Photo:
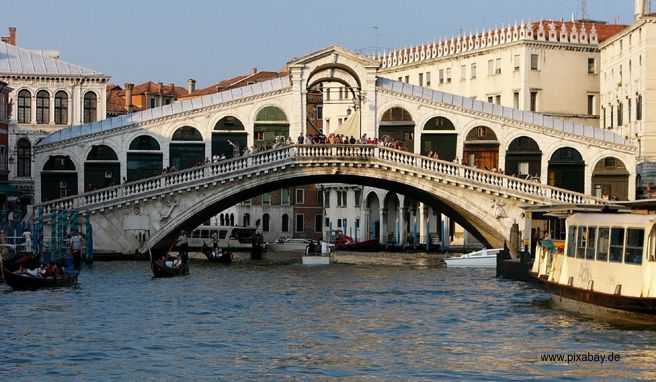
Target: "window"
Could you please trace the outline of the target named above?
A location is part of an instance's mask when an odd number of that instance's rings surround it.
[[[519,109],[519,100],[520,102],[519,92],[514,92],[513,95],[513,108],[518,109]]]
[[[418,76],[418,80],[420,88],[421,87],[423,87],[423,82],[424,78],[423,77],[423,73],[419,73]]]
[[[643,251],[644,235],[644,229],[628,228],[626,236],[626,249],[624,262],[628,264],[635,264],[639,265],[642,264]]]
[[[265,206],[270,206],[271,204],[271,193],[265,193],[263,194],[262,195],[262,205]]]
[[[487,102],[490,103],[494,103],[494,96],[488,96]]]
[[[595,115],[595,96],[593,95],[587,95],[587,114],[590,115]]]
[[[270,216],[268,213],[264,213],[262,217],[262,228],[263,232],[269,232],[270,228]]]
[[[299,205],[303,205],[304,203],[304,194],[305,190],[303,189],[296,189],[295,192],[295,204]]]
[[[624,228],[611,228],[611,234],[610,247],[609,260],[612,262],[622,262],[624,241]]]
[[[429,72],[427,72],[425,73],[426,87],[430,87],[431,85],[431,73]]]
[[[513,58],[513,67],[515,72],[519,71],[520,69],[520,55],[514,55]]]
[[[466,79],[467,74],[466,72],[467,66],[465,65],[461,65],[461,81],[465,81]]]
[[[330,190],[326,190],[325,192],[324,199],[324,207],[326,208],[330,208],[330,197],[331,193]]]
[[[330,88],[326,88],[326,93],[325,91],[326,97],[326,101],[330,101],[331,97],[330,98],[330,93],[331,89]],[[403,80],[401,79],[403,78],[399,77],[399,81]]]
[[[95,93],[91,92],[87,92],[84,96],[83,111],[83,123],[89,123],[97,121],[97,97]]]
[[[48,92],[44,90],[42,90],[37,93],[36,104],[36,124],[49,124],[50,102],[50,96]]]
[[[288,206],[290,203],[290,194],[289,189],[285,188],[284,188],[282,189],[281,190],[281,205],[286,206]]]
[[[501,105],[501,95],[496,95],[495,98],[495,102],[497,105]]]
[[[452,77],[451,68],[447,68],[446,71],[446,81],[447,83],[451,83],[452,81]]]
[[[495,73],[496,75],[500,75],[502,73],[501,64],[501,58],[497,58],[496,61],[495,69]]]
[[[588,243],[585,254],[585,258],[588,260],[594,260],[595,258],[595,247],[596,241],[597,227],[588,227]]]
[[[409,83],[410,76],[409,78],[409,76],[405,76],[405,82],[408,83]]]
[[[642,95],[638,95],[636,101],[636,119],[637,121],[641,121],[642,119]]]
[[[538,92],[534,91],[531,91],[530,94],[530,111],[532,112],[536,112],[537,110],[537,104]]]
[[[629,97],[629,99],[627,99],[627,120],[630,125],[631,122],[631,115],[632,105],[632,101]]]
[[[321,233],[322,231],[322,215],[315,215],[315,220],[314,229],[315,233]]]
[[[55,124],[64,125],[68,124],[68,95],[63,91],[58,91],[55,96],[55,101],[54,108],[55,114],[54,118],[55,120]]]
[[[281,228],[282,232],[289,232],[289,217],[287,214],[283,214],[281,219],[282,221]]]
[[[29,91],[24,89],[18,93],[18,115],[17,117],[18,123],[31,123],[31,95]]]
[[[609,129],[613,129],[614,125],[614,109],[613,105],[610,105],[610,124]]]
[[[354,207],[358,208],[362,207],[361,206],[362,190],[355,190],[354,194]]]
[[[442,84],[444,83],[444,69],[440,69],[438,73],[439,73],[439,83]]]
[[[323,105],[317,105],[316,108],[316,117],[315,115],[316,120],[320,120],[323,119]]]
[[[243,226],[245,227],[249,227],[250,225],[250,215],[249,213],[245,213],[243,216]]]
[[[588,58],[587,65],[587,70],[589,74],[594,74],[595,72],[595,58]]]
[[[21,138],[17,143],[17,177],[31,177],[31,144],[27,138]]]
[[[601,261],[608,261],[609,240],[609,236],[610,230],[606,227],[600,227],[598,231],[597,250],[596,256],[596,260]]]
[[[530,59],[531,60],[530,65],[532,71],[538,71],[539,69],[539,55],[537,54],[531,54]]]
[[[331,225],[330,218],[326,217],[325,220],[325,227],[330,227]]]
[[[576,228],[578,227],[570,225],[568,228],[567,239],[567,256],[569,257],[573,257],[575,256],[576,248]]]
[[[304,215],[302,214],[296,214],[296,219],[295,232],[304,232]]]
[[[470,69],[471,75],[471,79],[476,79],[477,77],[477,65],[476,63],[472,63]]]
[[[155,108],[156,106],[156,99],[153,97],[151,97],[150,100],[150,108]]]
[[[621,101],[618,101],[617,108],[617,126],[620,127],[623,125],[623,105]]]
[[[346,208],[347,206],[347,191],[345,190],[341,190],[337,191],[337,207],[340,208]]]
[[[581,259],[585,258],[585,253],[587,242],[588,235],[587,231],[587,227],[581,226],[579,226],[577,232],[577,243],[576,258]]]
[[[524,176],[528,176],[529,174],[529,162],[522,162],[518,163],[518,171],[519,175]]]
[[[494,60],[488,60],[488,76],[493,76],[494,74]]]

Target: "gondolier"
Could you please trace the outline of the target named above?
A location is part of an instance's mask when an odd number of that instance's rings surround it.
[[[185,264],[187,265],[189,257],[188,259],[189,244],[187,236],[185,231],[183,230],[178,238],[176,244],[177,245],[181,261]]]

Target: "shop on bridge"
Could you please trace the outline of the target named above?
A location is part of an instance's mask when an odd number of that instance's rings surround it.
[[[106,145],[94,145],[88,155],[84,164],[84,188],[85,192],[92,191],[120,184],[120,162],[116,153],[112,148]]]
[[[581,155],[576,149],[569,147],[565,147],[557,150],[551,157],[548,167],[548,183],[549,185],[577,192],[584,193],[585,163]]]
[[[513,139],[506,152],[505,167],[505,174],[527,178],[540,179],[541,173],[542,153],[536,141],[531,138],[524,136]]]
[[[235,117],[231,116],[224,117],[215,124],[212,134],[212,157],[218,157],[225,156],[225,158],[232,158],[235,153],[235,147],[237,147],[241,150],[247,147],[247,133],[241,121]]]
[[[260,110],[257,114],[254,126],[254,138],[255,146],[259,148],[271,146],[275,142],[276,138],[286,140],[289,136],[289,123],[284,111],[277,107],[273,106],[267,106]]]
[[[498,168],[499,156],[499,143],[496,135],[493,130],[485,126],[478,126],[471,130],[468,134],[464,143],[463,160],[464,164],[486,170],[490,170]]]
[[[51,200],[70,196],[77,195],[78,185],[77,171],[75,165],[69,156],[58,155],[56,156],[51,156],[45,164],[41,173],[41,198],[43,202]]]
[[[612,157],[608,157],[599,161],[594,168],[592,176],[592,194],[598,197],[608,198],[611,200],[628,200],[629,177],[629,173],[623,162],[616,158]]]
[[[450,161],[456,159],[457,147],[457,135],[455,127],[451,121],[443,117],[434,117],[427,122],[423,129],[421,137],[421,155],[428,155],[431,153],[437,153],[440,159]]]
[[[189,168],[203,163],[205,159],[205,146],[201,133],[196,129],[190,126],[183,126],[174,132],[169,148],[169,166],[178,170]]]
[[[385,139],[385,137],[393,141],[398,141],[401,145],[401,149],[405,151],[412,152],[414,151],[414,136],[415,124],[409,112],[401,107],[393,107],[384,113],[380,122],[378,135],[379,139]]]
[[[127,154],[127,181],[133,181],[159,175],[163,172],[163,154],[159,142],[153,137],[146,135],[142,135],[137,137],[130,143],[129,150]]]

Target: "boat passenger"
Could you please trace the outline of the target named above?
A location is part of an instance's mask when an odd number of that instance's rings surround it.
[[[74,268],[78,272],[81,268],[81,237],[78,231],[74,230],[70,236],[70,240],[71,254],[73,258],[73,262]]]

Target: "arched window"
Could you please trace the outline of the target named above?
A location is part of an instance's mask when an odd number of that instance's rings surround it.
[[[628,195],[629,173],[622,161],[614,157],[606,157],[596,164],[592,174],[592,183],[591,188],[593,195],[606,199],[615,200],[628,200]]]
[[[230,116],[224,117],[215,124],[212,134],[212,157],[219,157],[231,158],[235,156],[237,148],[241,149],[247,147],[247,134],[242,123],[238,118]]]
[[[486,170],[492,170],[498,168],[499,145],[496,134],[491,128],[484,126],[479,126],[474,128],[467,134],[463,149],[463,163],[475,167]]]
[[[24,89],[18,93],[18,115],[17,117],[18,123],[31,123],[31,94],[28,90]]]
[[[85,93],[84,97],[83,110],[83,123],[89,123],[97,121],[97,97],[94,92],[88,91],[90,92]]]
[[[36,124],[49,124],[50,106],[50,94],[46,90],[42,90],[37,93],[36,102]]]
[[[401,146],[400,148],[406,151],[413,152],[414,150],[414,134],[415,124],[409,112],[403,108],[397,107],[393,107],[383,113],[378,132],[379,139],[388,140],[399,142]]]
[[[26,138],[20,138],[17,143],[17,177],[31,177],[31,145],[30,141]]]
[[[282,232],[289,232],[289,217],[287,214],[283,214],[282,217]]]
[[[55,103],[54,108],[55,114],[54,119],[55,117],[55,124],[64,125],[68,124],[68,96],[66,92],[62,91],[58,91],[55,95]]]
[[[169,149],[170,151],[170,167],[180,170],[188,168],[202,164],[205,158],[205,147],[201,133],[196,129],[190,126],[184,126],[176,130],[173,134]]]
[[[161,174],[163,166],[162,159],[162,154],[160,150],[160,145],[155,138],[146,135],[142,135],[133,139],[129,147],[129,151],[127,154],[127,180],[130,181],[147,178]]]
[[[117,155],[113,149],[106,145],[94,145],[88,155],[84,164],[84,186],[85,192],[92,191],[120,184],[120,163]]]
[[[510,144],[506,152],[505,171],[506,175],[513,175],[521,177],[527,177],[540,178],[541,174],[541,169],[542,153],[536,141],[529,137],[521,136],[514,139]]]
[[[230,215],[230,226],[234,226],[235,224],[234,218],[234,214],[232,212]]]
[[[243,226],[246,227],[250,226],[250,215],[249,213],[245,213],[243,216]]]
[[[393,107],[388,110],[384,113],[382,117],[381,122],[414,122],[409,112],[403,108],[399,107]]]
[[[269,232],[270,215],[268,213],[264,213],[262,217],[262,226],[263,232]]]
[[[549,161],[548,170],[548,183],[549,185],[578,192],[584,192],[585,163],[579,151],[570,147],[564,147],[558,149],[552,156]]]
[[[437,153],[439,159],[450,161],[456,159],[457,145],[457,135],[454,124],[448,119],[443,117],[433,117],[424,125],[421,137],[421,155],[427,155],[431,153]]]
[[[224,214],[220,214],[219,217],[219,222],[221,226],[224,226],[225,225],[225,221]]]
[[[424,130],[455,130],[455,126],[449,119],[442,117],[434,117],[427,122],[424,127]]]
[[[68,156],[59,155],[50,157],[44,166],[41,172],[41,187],[42,201],[46,201],[71,196],[77,194],[78,184],[77,174],[75,165]]]
[[[285,114],[280,108],[272,106],[267,106],[258,112],[254,128],[254,137],[255,145],[260,147],[271,145],[277,137],[282,137],[286,139],[289,135],[289,123]]]

